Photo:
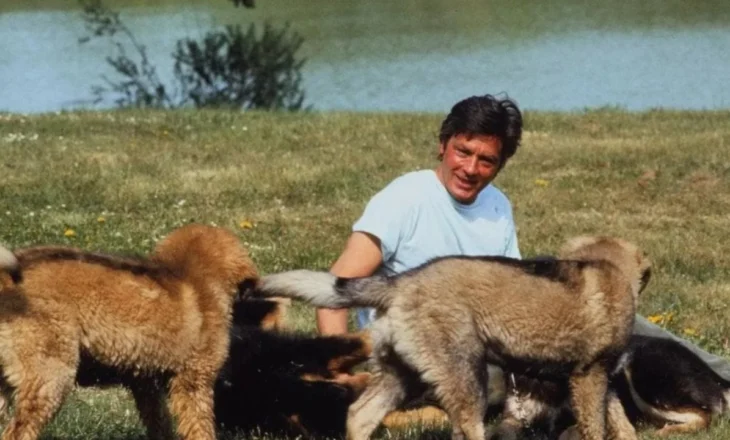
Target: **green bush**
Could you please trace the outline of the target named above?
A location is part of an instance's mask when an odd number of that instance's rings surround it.
[[[175,59],[175,76],[185,88],[185,95],[198,107],[226,107],[252,109],[256,108],[298,110],[303,106],[304,94],[300,86],[302,61],[294,56],[304,41],[299,35],[290,33],[288,25],[278,31],[266,22],[261,37],[257,39],[255,26],[251,24],[245,33],[240,26],[227,26],[224,31],[208,32],[200,43],[189,39],[178,41],[176,51],[173,55]]]
[[[179,108],[184,107],[241,109],[302,110],[305,94],[301,86],[301,70],[305,61],[296,54],[303,43],[303,38],[286,25],[278,29],[266,22],[259,36],[254,23],[245,31],[239,26],[228,26],[221,30],[208,31],[200,42],[186,38],[178,41],[174,54],[174,81],[172,85],[164,84],[157,73],[157,69],[149,60],[145,46],[141,44],[121,19],[119,13],[106,8],[100,0],[79,0],[83,9],[83,16],[89,36],[81,39],[81,44],[93,38],[108,38],[114,43],[117,53],[105,59],[116,71],[118,78],[102,77],[105,84],[92,86],[93,102],[97,104],[111,99],[119,107],[152,108]],[[130,46],[137,55],[127,55]]]

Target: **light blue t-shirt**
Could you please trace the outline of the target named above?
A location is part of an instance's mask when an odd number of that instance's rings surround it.
[[[383,260],[379,272],[392,275],[414,268],[434,258],[452,255],[521,257],[519,250],[510,202],[502,192],[491,184],[482,190],[475,201],[469,205],[459,203],[451,197],[432,169],[408,173],[394,180],[369,201],[362,216],[353,226],[353,231],[365,232],[376,236],[380,241]],[[357,313],[359,326],[364,327],[373,319],[374,311],[369,309],[360,309]]]

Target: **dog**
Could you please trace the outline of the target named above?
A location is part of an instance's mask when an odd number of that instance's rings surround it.
[[[14,398],[14,412],[2,435],[2,440],[38,438],[44,426],[53,416],[76,382],[83,386],[126,385],[130,390],[150,438],[175,438],[171,415],[177,419],[177,433],[184,439],[215,439],[213,385],[228,355],[232,306],[242,284],[254,282],[259,276],[246,250],[234,234],[226,229],[194,224],[176,229],[157,244],[149,258],[130,258],[87,252],[67,247],[40,247],[0,252],[0,367],[5,399]]]
[[[369,359],[371,348],[370,341],[366,332],[341,336],[315,336],[289,330],[283,321],[287,303],[281,300],[255,299],[240,299],[234,305],[232,334],[229,356],[216,382],[215,393],[215,417],[220,430],[233,431],[258,431],[295,436],[336,438],[344,434],[347,409],[362,392],[369,382],[370,376],[366,371],[353,374],[353,369]]]
[[[499,257],[446,257],[433,260],[417,268],[392,277],[380,275],[353,279],[338,278],[329,273],[304,270],[286,272],[263,277],[252,291],[253,296],[281,296],[301,299],[321,308],[375,307],[379,313],[372,327],[374,374],[371,384],[348,410],[347,435],[350,440],[366,440],[386,414],[407,399],[413,388],[422,395],[424,387],[430,388],[451,419],[453,439],[483,440],[486,434],[483,419],[487,404],[487,362],[508,370],[540,377],[567,377],[570,384],[571,404],[581,436],[586,440],[603,440],[607,433],[624,438],[635,438],[635,433],[617,399],[607,397],[608,374],[616,369],[632,329],[637,298],[650,277],[650,261],[637,246],[624,240],[607,237],[576,237],[565,244],[559,261],[525,261]]]
[[[727,413],[730,408],[730,383],[716,373],[694,353],[678,341],[641,335],[632,335],[626,350],[627,356],[625,366],[611,378],[609,387],[619,398],[632,424],[647,422],[659,428],[656,434],[663,436],[679,433],[689,433],[708,428],[714,417]],[[547,381],[519,375],[506,375],[507,392],[503,417],[493,439],[503,440],[521,438],[528,432],[555,439],[575,421],[569,405],[568,384],[564,381]]]

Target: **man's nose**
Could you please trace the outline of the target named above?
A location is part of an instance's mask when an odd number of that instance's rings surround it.
[[[476,157],[472,157],[467,160],[464,166],[464,170],[467,174],[472,175],[473,175],[477,174],[478,166],[478,160]]]

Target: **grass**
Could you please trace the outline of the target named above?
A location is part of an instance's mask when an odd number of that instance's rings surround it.
[[[410,170],[434,167],[439,115],[314,113],[302,114],[238,113],[218,111],[54,113],[34,116],[0,114],[0,242],[13,247],[35,244],[66,244],[94,250],[136,254],[147,253],[158,239],[177,226],[194,221],[233,228],[246,243],[263,274],[295,268],[328,269],[368,199],[394,177]],[[640,312],[710,351],[730,358],[730,344],[726,305],[730,299],[730,255],[727,251],[730,221],[730,111],[694,112],[656,111],[634,113],[605,109],[572,114],[527,112],[523,144],[495,183],[512,199],[522,253],[526,256],[554,252],[565,237],[585,233],[615,234],[641,243],[655,261],[655,275],[640,304]],[[78,390],[46,431],[45,438],[142,439],[143,432],[129,397],[121,390]],[[313,331],[313,310],[297,304],[290,318],[295,328]],[[701,437],[711,439],[730,438],[730,426],[724,419]],[[421,436],[417,431],[394,435],[409,439]],[[447,433],[439,431],[428,434],[442,439]],[[655,438],[646,430],[641,439]]]

